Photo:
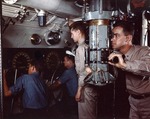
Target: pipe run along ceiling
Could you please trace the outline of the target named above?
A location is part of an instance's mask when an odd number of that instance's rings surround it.
[[[57,14],[61,16],[61,15],[67,17],[77,17],[81,16],[82,10],[81,8],[77,7],[74,3],[74,1],[60,0],[17,0],[19,1],[15,3],[18,4],[33,8],[40,9],[53,13]]]

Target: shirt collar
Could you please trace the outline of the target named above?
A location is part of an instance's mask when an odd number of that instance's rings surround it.
[[[31,74],[35,75],[39,75],[39,72],[34,72]]]
[[[85,40],[86,39],[80,39],[78,43],[78,45],[80,45],[84,44]]]
[[[125,55],[126,58],[129,59],[130,59],[130,58],[132,55],[135,48],[134,44]]]

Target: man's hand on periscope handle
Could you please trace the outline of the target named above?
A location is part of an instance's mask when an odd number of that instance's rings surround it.
[[[109,62],[107,62],[111,65],[118,67],[118,68],[122,68],[122,69],[126,67],[126,64],[122,56],[122,54],[118,53],[111,53],[108,58]],[[116,56],[118,58],[118,62],[116,63],[111,62]]]

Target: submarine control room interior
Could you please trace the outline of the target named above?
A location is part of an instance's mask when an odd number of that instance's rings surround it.
[[[146,80],[150,77],[150,67],[148,71],[143,72],[137,71],[141,73],[136,75],[136,72],[131,72],[116,68],[108,63],[108,57],[113,51],[111,43],[113,25],[118,22],[129,22],[133,24],[135,29],[133,39],[133,44],[141,46],[150,47],[150,0],[1,0],[1,22],[0,63],[0,119],[17,119],[23,111],[22,102],[22,93],[21,93],[7,97],[4,94],[4,69],[5,71],[8,88],[16,84],[16,79],[28,73],[29,64],[32,59],[39,60],[44,64],[44,71],[42,79],[44,82],[48,90],[48,100],[47,119],[72,119],[64,116],[66,104],[67,92],[66,86],[62,85],[53,91],[50,86],[60,77],[66,69],[65,65],[64,57],[69,50],[74,55],[76,54],[72,50],[76,48],[76,44],[72,38],[70,26],[75,22],[83,22],[86,26],[86,38],[85,43],[89,46],[85,55],[86,63],[92,68],[93,74],[86,82],[97,90],[97,108],[95,113],[97,114],[96,119],[128,119],[130,111],[129,95],[126,84],[126,73],[130,73],[137,76],[142,77]],[[141,119],[147,119],[145,118],[138,118]],[[80,117],[75,119],[81,119]],[[87,119],[93,119],[92,117]],[[104,78],[102,78],[104,74]]]

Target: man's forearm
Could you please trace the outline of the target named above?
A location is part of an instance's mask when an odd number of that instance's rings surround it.
[[[6,79],[5,75],[4,73],[3,78],[4,90],[4,96],[11,96],[12,95],[11,90],[9,90]]]

